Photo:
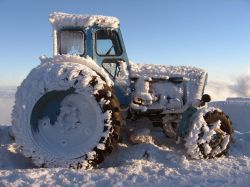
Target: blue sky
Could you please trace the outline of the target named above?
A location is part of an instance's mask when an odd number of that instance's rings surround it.
[[[130,60],[140,63],[148,63],[172,65],[191,65],[204,68],[209,74],[209,80],[232,80],[238,75],[250,69],[250,0],[129,0],[104,0],[43,0],[39,1],[29,0],[0,0],[0,21],[1,25],[0,38],[0,62],[1,66],[0,73],[0,86],[7,85],[17,85],[23,80],[30,70],[39,64],[38,57],[43,54],[48,56],[52,56],[52,38],[51,27],[48,21],[48,15],[55,11],[60,11],[69,13],[88,14],[98,14],[115,16],[119,18],[121,22],[121,26],[124,40]]]

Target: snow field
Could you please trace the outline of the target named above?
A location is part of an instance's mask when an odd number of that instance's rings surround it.
[[[8,135],[9,126],[0,126],[1,135],[0,162],[0,186],[59,185],[68,186],[77,186],[81,185],[88,186],[178,186],[192,186],[196,185],[201,186],[248,186],[250,182],[250,132],[242,133],[235,131],[235,141],[230,149],[229,156],[216,159],[202,160],[193,160],[185,156],[184,146],[180,144],[176,145],[172,139],[168,139],[159,129],[152,128],[149,121],[143,119],[133,123],[128,123],[128,127],[136,127],[141,128],[146,126],[150,130],[150,134],[154,141],[146,142],[136,145],[129,143],[126,133],[123,136],[123,141],[118,144],[118,148],[96,169],[85,171],[75,170],[60,168],[49,169],[43,168],[35,168],[30,161],[22,156],[15,147],[15,144]],[[15,153],[10,147],[14,147]]]

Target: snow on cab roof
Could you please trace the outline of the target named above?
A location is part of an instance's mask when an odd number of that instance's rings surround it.
[[[59,29],[65,27],[87,27],[91,26],[96,25],[100,27],[107,27],[118,28],[120,23],[118,19],[119,18],[109,16],[95,15],[84,15],[74,14],[70,14],[59,12],[55,12],[49,15],[49,21],[55,29]]]

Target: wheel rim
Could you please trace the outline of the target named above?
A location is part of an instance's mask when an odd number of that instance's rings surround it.
[[[66,91],[55,91],[45,94],[37,103],[33,109],[31,117],[31,123],[32,137],[35,141],[38,147],[42,148],[45,151],[56,157],[68,158],[72,159],[80,157],[91,151],[98,143],[101,137],[103,130],[103,122],[104,122],[100,107],[93,96],[85,93],[81,94],[74,93],[74,91],[70,89]]]

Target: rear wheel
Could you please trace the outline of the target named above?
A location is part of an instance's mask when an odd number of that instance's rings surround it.
[[[16,96],[16,101],[13,112],[13,131],[17,142],[22,148],[23,154],[27,157],[31,157],[33,161],[37,166],[52,167],[91,168],[104,160],[105,156],[110,153],[117,142],[119,137],[120,126],[122,122],[118,101],[113,94],[111,89],[99,75],[89,68],[81,64],[67,63],[62,63],[58,64],[43,64],[33,70],[18,89]]]
[[[232,140],[232,136],[233,132],[232,123],[229,118],[226,114],[217,109],[212,109],[214,110],[208,111],[202,109],[196,113],[193,119],[192,129],[190,131],[188,135],[185,139],[186,142],[185,145],[186,146],[188,155],[192,158],[198,159],[201,158],[210,158],[219,157],[226,154],[229,148],[230,144]]]

